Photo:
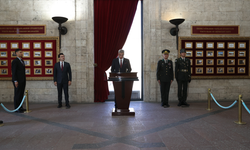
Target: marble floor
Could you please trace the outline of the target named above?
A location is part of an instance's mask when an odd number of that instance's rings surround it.
[[[104,150],[231,150],[250,150],[250,115],[247,111],[243,109],[243,121],[247,123],[246,125],[238,125],[233,122],[238,120],[238,109],[237,105],[230,109],[226,110],[219,108],[216,104],[212,103],[212,111],[206,111],[207,102],[190,102],[191,107],[178,107],[176,102],[171,102],[169,108],[162,108],[159,103],[137,102],[131,102],[130,106],[135,109],[135,116],[118,116],[112,117],[111,113],[113,106],[113,102],[106,102],[104,103],[80,104],[71,104],[71,109],[57,108],[57,104],[34,104],[30,104],[30,108],[32,112],[23,114],[17,113],[7,113],[0,107],[0,120],[4,120],[4,126],[0,127],[0,150],[62,150],[81,149]],[[5,103],[6,108],[13,108],[13,104]],[[220,103],[225,106],[231,105],[229,101]],[[250,102],[245,102],[245,104],[250,107]]]

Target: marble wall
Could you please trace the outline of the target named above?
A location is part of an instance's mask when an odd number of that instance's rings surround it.
[[[191,36],[190,25],[240,25],[240,36],[250,36],[250,31],[248,27],[250,23],[250,11],[248,8],[250,4],[249,0],[161,0],[143,0],[143,52],[144,60],[143,64],[144,84],[144,101],[151,102],[160,102],[160,93],[159,86],[156,80],[156,64],[161,57],[161,50],[166,48],[171,50],[170,58],[174,61],[177,57],[176,42],[176,37],[170,35],[169,30],[174,26],[167,21],[171,18],[182,17],[186,19],[184,23],[179,26],[180,29],[179,36]],[[51,17],[59,15],[69,18],[69,21],[62,25],[68,27],[68,33],[62,36],[62,47],[61,52],[65,53],[66,57],[66,61],[70,63],[72,68],[73,81],[69,91],[70,101],[79,102],[94,102],[94,41],[93,0],[0,0],[0,24],[27,25],[44,24],[48,27],[46,36],[58,36],[58,24],[52,21]],[[192,80],[188,90],[188,100],[198,100],[203,101],[207,99],[207,89],[211,88],[216,98],[222,100],[230,100],[237,99],[239,94],[243,94],[243,99],[249,99],[250,93],[248,89],[250,84],[250,80],[246,79],[217,79],[213,80]],[[52,81],[27,81],[27,88],[29,91],[29,98],[31,102],[57,102],[57,91]],[[0,81],[0,102],[9,102],[13,101],[13,86],[11,81]],[[175,80],[171,86],[170,95],[170,101],[177,101],[177,84]]]
[[[72,102],[94,102],[94,69],[93,65],[94,61],[94,49],[93,4],[93,0],[0,0],[0,24],[17,25],[32,25],[41,24],[46,25],[47,34],[43,36],[59,36],[58,25],[51,18],[58,15],[66,17],[69,19],[63,26],[67,27],[68,31],[67,35],[62,35],[62,46],[61,50],[65,55],[65,61],[69,62],[71,65],[73,79],[69,90],[70,100]],[[57,102],[57,90],[52,81],[27,81],[26,88],[29,92],[29,100],[32,102]],[[10,81],[0,81],[0,102],[9,102],[13,101],[13,96],[14,92],[12,82]]]
[[[174,27],[168,20],[181,17],[185,18],[185,22],[179,26],[180,31],[178,36],[191,36],[191,25],[240,25],[240,37],[250,36],[249,23],[250,25],[250,11],[248,7],[250,4],[250,0],[236,0],[238,1],[230,0],[180,0],[143,0],[143,32],[144,42],[143,55],[146,61],[144,61],[144,101],[153,102],[160,102],[160,89],[156,79],[156,68],[158,60],[162,58],[161,50],[166,48],[170,50],[170,57],[173,61],[177,58],[176,41],[176,37],[169,34],[170,29]],[[250,99],[250,91],[248,88],[250,85],[250,79],[212,79],[214,80],[195,79],[189,84],[188,95],[188,101],[194,100],[205,101],[207,98],[207,91],[210,87],[216,99],[223,100],[233,100],[237,99],[239,94],[243,94],[243,99]],[[169,100],[177,103],[177,83],[175,80],[171,86],[170,95]]]

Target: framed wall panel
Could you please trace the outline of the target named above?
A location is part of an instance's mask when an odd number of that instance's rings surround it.
[[[233,79],[241,79],[250,78],[250,52],[249,54],[250,48],[249,44],[250,42],[250,37],[179,37],[178,52],[180,58],[180,49],[185,48],[188,53],[189,53],[187,57],[193,61],[192,66],[194,69],[192,72],[192,79],[212,79],[210,78],[219,79],[217,78],[226,79],[224,78]],[[203,49],[201,49],[201,45],[197,46],[197,43],[203,43]]]
[[[16,47],[21,48],[23,52],[23,58],[25,65],[26,80],[53,80],[53,71],[54,65],[58,60],[56,56],[59,54],[59,42],[58,37],[0,37],[0,80],[12,80],[11,68],[11,64],[14,59],[16,58],[15,51]]]

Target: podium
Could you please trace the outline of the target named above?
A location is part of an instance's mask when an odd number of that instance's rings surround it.
[[[139,81],[137,76],[137,72],[125,73],[118,72],[114,73],[110,73],[110,75],[108,81],[113,81],[114,90],[115,92],[115,96],[117,108],[113,108],[112,115],[113,116],[134,116],[135,114],[134,110],[133,108],[129,108],[131,98],[133,83],[135,81]]]

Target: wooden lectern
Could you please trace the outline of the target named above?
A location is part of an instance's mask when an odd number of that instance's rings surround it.
[[[137,76],[137,72],[125,73],[117,72],[115,73],[110,73],[110,75],[108,81],[113,81],[115,96],[117,108],[118,109],[114,108],[113,107],[112,116],[134,116],[135,114],[134,110],[133,108],[129,108],[131,98],[133,83],[135,81],[139,81]]]

